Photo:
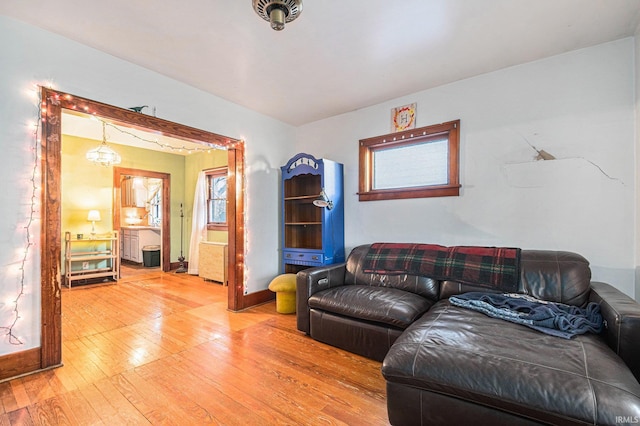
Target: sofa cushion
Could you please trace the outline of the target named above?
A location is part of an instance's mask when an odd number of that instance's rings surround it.
[[[584,306],[589,298],[591,273],[588,261],[582,256],[576,253],[561,251],[539,250],[522,250],[520,262],[520,280],[517,292],[532,296],[538,299],[578,306]],[[486,291],[488,289],[478,286],[451,281],[442,281],[439,299],[445,299],[451,296],[467,292],[480,291]]]
[[[521,275],[520,292],[530,295],[538,299],[546,300],[578,306],[582,306],[587,303],[590,291],[591,271],[587,259],[577,253],[562,251],[536,250],[523,250],[521,260]]]
[[[346,285],[321,291],[311,296],[308,301],[309,308],[319,309],[349,317],[386,324],[404,329],[428,310],[434,304],[430,300],[413,293],[393,288],[377,287],[358,285]]]
[[[346,264],[346,271],[344,281],[346,284],[350,284],[387,287],[396,288],[402,290],[408,291],[436,301],[440,292],[440,281],[428,277],[405,274],[394,274],[366,273],[362,270],[364,259],[371,245],[365,244],[354,248],[349,255]]]
[[[424,390],[426,395],[432,393],[444,395],[543,422],[559,423],[616,424],[616,418],[640,418],[640,386],[625,363],[611,351],[599,335],[587,334],[568,340],[540,333],[523,326],[488,317],[481,313],[450,305],[447,299],[437,303],[398,338],[384,359],[382,371],[388,382]]]

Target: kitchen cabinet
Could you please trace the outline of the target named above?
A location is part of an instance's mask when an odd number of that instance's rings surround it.
[[[121,186],[121,192],[122,196],[121,201],[123,207],[137,207],[141,208],[145,207],[146,199],[147,201],[148,192],[144,184],[147,179],[148,178],[128,176],[123,179]]]
[[[122,259],[125,260],[137,263],[143,263],[143,254],[142,250],[145,246],[152,245],[161,245],[160,229],[149,227],[121,227],[122,233],[122,240],[121,247]]]

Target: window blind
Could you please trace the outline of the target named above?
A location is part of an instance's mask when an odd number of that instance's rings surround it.
[[[375,150],[373,154],[373,189],[387,189],[436,185],[444,185],[448,183],[448,139],[443,139],[416,144],[405,145]]]

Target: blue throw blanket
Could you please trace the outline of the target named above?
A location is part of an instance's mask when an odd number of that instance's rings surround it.
[[[476,292],[470,292],[448,298],[451,304],[481,312],[491,317],[497,318],[524,325],[541,332],[551,335],[569,339],[576,335],[588,332],[597,333],[602,332],[603,322],[599,304],[591,302],[584,309],[579,307],[536,299],[530,296],[519,294],[507,294]]]

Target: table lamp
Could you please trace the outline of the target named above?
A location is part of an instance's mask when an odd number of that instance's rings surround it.
[[[88,221],[92,222],[92,226],[91,237],[95,238],[96,233],[95,232],[95,222],[97,221],[101,221],[100,211],[96,210],[90,210],[88,214],[87,221]]]

